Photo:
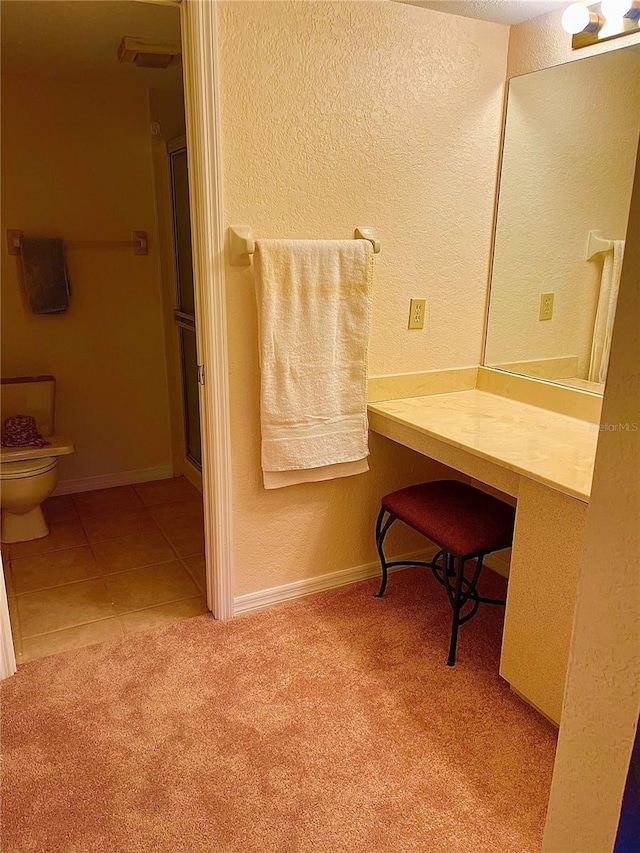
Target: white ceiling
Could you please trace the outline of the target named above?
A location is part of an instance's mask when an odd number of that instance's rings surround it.
[[[456,15],[466,17],[508,25],[517,24],[546,13],[569,5],[570,0],[517,0],[398,0],[405,3]]]
[[[124,0],[4,0],[0,5],[1,25],[1,58],[3,71],[38,74],[61,77],[84,77],[142,83],[147,86],[160,89],[179,89],[181,85],[181,65],[166,69],[143,69],[130,64],[120,64],[117,60],[118,45],[124,35],[174,41],[180,39],[179,8]]]

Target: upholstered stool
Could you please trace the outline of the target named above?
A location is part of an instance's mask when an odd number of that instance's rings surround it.
[[[384,496],[376,527],[376,542],[382,568],[382,583],[376,597],[384,596],[390,567],[416,565],[430,567],[435,577],[445,588],[453,613],[451,636],[447,665],[455,666],[458,634],[459,627],[475,615],[480,603],[504,605],[506,600],[485,598],[478,594],[477,585],[482,569],[484,557],[488,554],[512,546],[515,509],[499,500],[465,483],[451,480],[442,480],[411,486]],[[398,519],[433,542],[441,548],[431,562],[409,561],[387,562],[382,545],[390,528]],[[467,578],[464,564],[473,559],[475,563]]]

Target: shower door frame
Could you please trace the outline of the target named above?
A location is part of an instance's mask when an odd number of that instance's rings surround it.
[[[184,332],[192,332],[197,339],[195,308],[192,313],[183,303],[181,256],[179,233],[175,164],[173,157],[183,152],[187,158],[187,145],[186,134],[167,140],[166,147],[167,171],[170,177],[170,187],[172,223],[173,273],[173,308],[172,312],[173,324],[177,339],[175,349],[171,356],[179,361],[180,397],[182,409],[182,432],[179,444],[179,451],[181,470],[189,480],[202,489],[202,445],[198,394],[198,439],[200,460],[190,452],[190,423],[188,382],[189,374],[185,364],[185,347]],[[195,299],[193,277],[191,273],[191,291]],[[199,392],[195,371],[190,381],[194,381]],[[191,231],[189,223],[188,232],[190,237]]]

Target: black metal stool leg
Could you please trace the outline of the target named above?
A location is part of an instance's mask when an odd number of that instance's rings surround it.
[[[376,524],[376,544],[379,557],[381,563],[382,575],[380,590],[373,597],[382,597],[386,589],[388,578],[388,568],[389,564],[386,559],[383,548],[385,538],[392,524],[398,519],[390,513],[388,519],[384,520],[388,512],[382,507],[378,516]]]
[[[460,611],[462,603],[462,590],[464,574],[464,565],[465,561],[452,555],[446,555],[448,559],[456,570],[455,589],[453,597],[452,606],[453,611],[451,637],[447,665],[451,667],[455,666],[458,634],[459,627],[461,623],[460,618]]]

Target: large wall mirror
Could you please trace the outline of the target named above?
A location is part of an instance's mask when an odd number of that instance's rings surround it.
[[[640,128],[640,47],[635,46],[587,58],[512,79],[509,88],[485,356],[488,366],[602,393],[608,361],[608,350],[627,225]]]

